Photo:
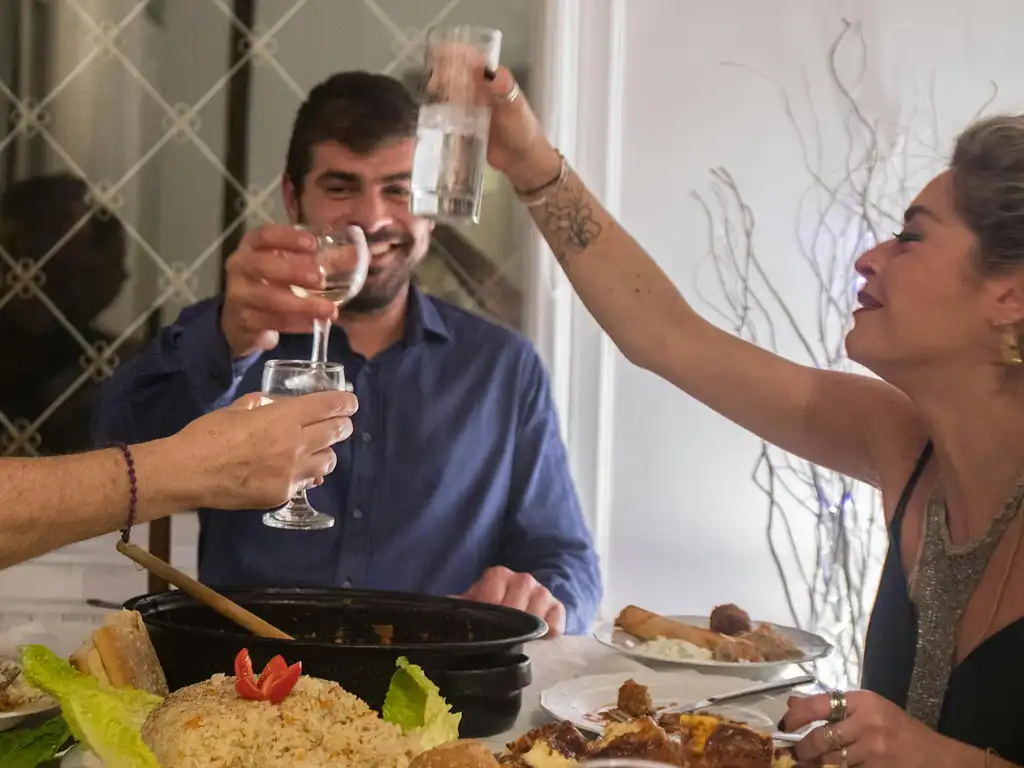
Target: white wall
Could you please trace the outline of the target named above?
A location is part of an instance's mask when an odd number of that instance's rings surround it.
[[[1001,86],[995,110],[1024,106],[1024,53],[1017,32],[1024,27],[1024,6],[1014,0],[888,1],[798,0],[770,3],[747,0],[612,0],[624,20],[623,92],[619,109],[581,105],[580,120],[621,126],[621,139],[611,132],[612,153],[621,172],[611,190],[623,222],[699,308],[720,300],[708,268],[709,226],[691,191],[711,196],[711,166],[730,169],[756,217],[755,248],[803,324],[812,319],[816,289],[796,250],[797,202],[811,182],[801,160],[801,145],[780,101],[780,86],[793,94],[796,119],[806,128],[817,113],[824,132],[822,160],[827,172],[837,172],[843,161],[842,105],[826,75],[828,47],[842,30],[842,17],[862,22],[868,45],[867,71],[858,95],[885,137],[919,105],[934,75],[937,109],[934,118],[943,152],[954,134],[988,97],[990,79]],[[765,542],[765,503],[749,479],[759,444],[748,434],[656,378],[628,364],[615,352],[611,384],[615,402],[606,439],[611,454],[605,563],[609,579],[607,606],[611,611],[633,601],[655,610],[704,613],[717,603],[735,601],[765,619],[789,620],[786,603]],[[572,325],[577,360],[596,344],[581,320]],[[576,443],[577,473],[586,473],[594,468],[593,451]],[[792,336],[780,340],[782,352],[803,360]],[[933,118],[924,111],[916,121],[925,134]],[[850,73],[856,62],[848,58],[841,63]],[[926,176],[917,173],[910,186],[917,187]]]

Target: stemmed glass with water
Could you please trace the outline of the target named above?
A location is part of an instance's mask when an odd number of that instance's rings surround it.
[[[364,285],[369,267],[370,255],[365,234],[361,228],[340,223],[324,227],[299,226],[315,236],[317,241],[317,265],[324,279],[322,288],[315,291],[292,285],[292,292],[299,296],[319,295],[331,301],[339,308],[356,296]],[[325,391],[342,391],[348,389],[342,364],[328,362],[328,346],[331,320],[318,320],[314,322],[311,360],[270,360],[265,363],[262,381],[262,396],[267,401]],[[309,503],[305,485],[282,507],[264,514],[262,523],[271,527],[290,530],[323,530],[335,525],[335,518],[317,510]]]
[[[292,285],[292,292],[303,298],[311,294],[322,296],[335,304],[339,308],[356,296],[362,288],[367,276],[370,260],[369,246],[364,232],[360,227],[339,222],[322,227],[300,225],[296,227],[312,234],[317,240],[317,266],[324,278],[323,289],[312,290]],[[331,320],[318,319],[314,322],[311,361],[316,362],[326,362],[328,358],[328,344],[331,325]]]
[[[264,367],[261,392],[265,402],[325,391],[342,391],[346,389],[346,384],[343,366],[337,363],[297,360],[268,360]],[[291,530],[323,530],[335,525],[335,518],[318,511],[310,503],[307,497],[307,486],[302,486],[282,508],[264,513],[263,523],[270,527]]]

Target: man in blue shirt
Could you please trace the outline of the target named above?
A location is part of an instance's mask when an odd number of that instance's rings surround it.
[[[420,292],[410,279],[427,250],[432,224],[408,211],[418,107],[402,84],[385,76],[352,71],[333,76],[313,89],[297,114],[282,180],[285,203],[291,221],[316,225],[343,218],[365,229],[373,258],[365,287],[339,314],[324,298],[297,296],[289,286],[322,287],[311,236],[288,226],[267,226],[249,233],[228,261],[225,295],[187,308],[142,355],[121,367],[103,389],[93,422],[96,439],[134,442],[169,435],[200,415],[258,388],[265,359],[309,359],[313,319],[333,318],[329,359],[342,363],[359,399],[353,438],[336,446],[338,469],[308,495],[314,507],[338,518],[334,528],[314,532],[284,531],[263,526],[261,512],[200,511],[199,576],[211,586],[343,586],[456,595],[526,610],[547,620],[554,632],[585,633],[595,615],[601,594],[598,563],[572,482],[544,367],[530,343],[519,335]]]

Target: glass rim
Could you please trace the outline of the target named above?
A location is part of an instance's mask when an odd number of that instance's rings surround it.
[[[362,229],[359,225],[349,222],[342,222],[341,220],[324,225],[313,225],[305,223],[297,223],[292,225],[294,229],[312,234],[317,238],[329,238],[333,241],[351,245],[355,244],[349,229],[351,227]]]
[[[499,40],[503,37],[501,29],[481,25],[467,24],[436,24],[429,27],[425,36],[428,41],[440,35],[452,35],[456,33],[470,37],[484,39],[490,41]]]
[[[265,362],[264,368],[281,369],[293,369],[306,371],[313,370],[339,370],[343,372],[344,368],[343,364],[329,361],[272,359]]]

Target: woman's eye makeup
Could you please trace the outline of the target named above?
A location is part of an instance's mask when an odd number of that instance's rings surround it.
[[[895,240],[901,243],[917,242],[921,240],[922,238],[920,234],[905,230],[892,233]]]

